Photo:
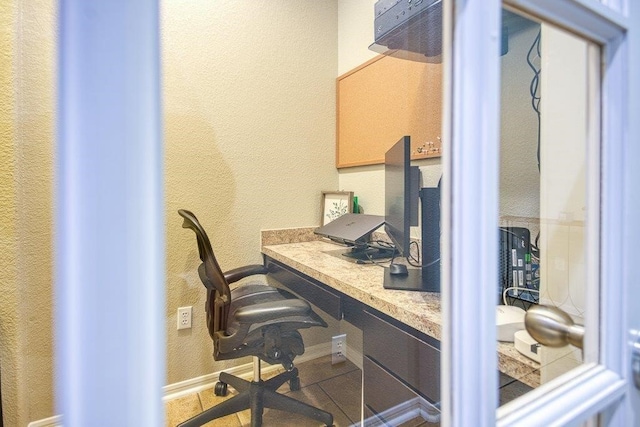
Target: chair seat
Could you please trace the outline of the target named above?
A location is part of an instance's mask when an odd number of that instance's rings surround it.
[[[244,307],[250,307],[265,303],[283,302],[287,300],[300,301],[296,296],[287,291],[257,282],[251,282],[235,288],[231,292],[231,301],[227,331],[227,335],[234,335],[240,328],[241,323],[235,317],[236,312]],[[314,312],[309,310],[307,314],[301,315],[286,315],[288,311],[282,310],[283,316],[256,323],[251,326],[245,342],[250,343],[253,339],[252,335],[257,331],[261,335],[260,329],[269,325],[279,325],[282,332],[285,333],[289,331],[316,326],[326,326],[326,323]]]

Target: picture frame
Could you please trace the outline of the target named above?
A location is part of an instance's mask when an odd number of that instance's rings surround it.
[[[322,226],[336,219],[344,214],[353,212],[353,192],[347,191],[322,191],[321,208],[321,218],[320,225]]]

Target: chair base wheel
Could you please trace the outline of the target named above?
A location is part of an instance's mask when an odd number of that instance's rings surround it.
[[[220,373],[219,381],[215,384],[214,391],[216,395],[226,394],[227,384],[234,388],[234,395],[212,407],[205,410],[180,424],[179,427],[200,427],[214,420],[249,409],[251,413],[251,426],[262,426],[262,415],[265,408],[288,412],[295,413],[314,420],[323,425],[334,427],[332,414],[319,408],[315,407],[286,395],[277,393],[276,390],[292,379],[298,379],[297,368],[290,371],[282,373],[265,381],[248,381],[224,372]]]
[[[300,390],[301,386],[300,385],[300,381],[299,377],[294,377],[289,380],[290,390],[292,391],[296,391]]]
[[[225,396],[228,394],[227,383],[225,383],[220,381],[215,384],[214,390],[214,394],[217,396]]]

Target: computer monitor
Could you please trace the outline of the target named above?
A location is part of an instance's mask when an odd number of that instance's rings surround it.
[[[418,166],[410,166],[410,136],[404,136],[391,147],[385,154],[385,231],[391,239],[400,255],[405,257],[409,255],[410,247],[410,226],[417,226],[420,183],[420,174]]]

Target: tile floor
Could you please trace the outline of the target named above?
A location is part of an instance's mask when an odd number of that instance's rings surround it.
[[[335,427],[351,426],[360,422],[361,386],[362,373],[359,368],[349,361],[331,366],[331,355],[296,364],[301,382],[300,391],[290,392],[287,382],[278,390],[297,399],[325,410],[333,414]],[[169,401],[165,404],[167,427],[173,427],[208,408],[236,394],[231,388],[227,397],[216,397],[212,389]],[[270,409],[265,409],[263,420],[264,427],[315,427],[323,424],[298,415]],[[500,401],[501,405],[531,390],[531,388],[505,376],[501,376]],[[250,426],[250,411],[245,411],[209,422],[206,427],[233,427]],[[420,419],[413,419],[401,427],[433,426]],[[264,375],[263,380],[282,372],[281,368],[270,375]]]
[[[289,391],[289,384],[284,384],[278,391],[299,400],[323,409],[333,414],[335,427],[349,426],[360,421],[361,383],[361,372],[356,365],[348,361],[340,364],[331,365],[331,355],[296,364],[301,382],[301,390],[293,392]],[[235,394],[234,390],[230,389],[228,396],[224,397],[215,396],[211,388],[202,392],[169,401],[165,404],[166,412],[167,427],[174,427],[181,422]],[[263,422],[264,427],[275,426],[293,427],[318,426],[322,424],[298,415],[270,409],[264,409]],[[205,426],[226,427],[250,426],[250,412],[247,410],[242,412],[209,422]]]

